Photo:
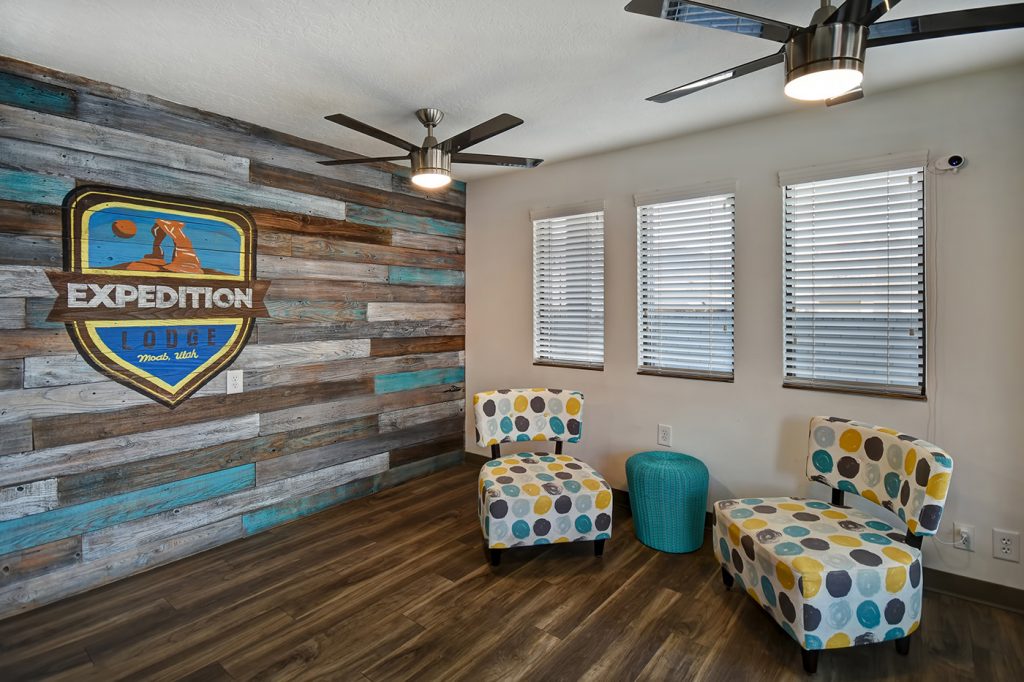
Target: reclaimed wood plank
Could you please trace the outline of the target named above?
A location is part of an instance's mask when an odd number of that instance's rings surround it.
[[[128,491],[157,485],[208,472],[221,470],[349,440],[368,437],[377,433],[377,420],[372,415],[291,431],[253,437],[131,462],[119,462],[109,467],[61,477],[58,486],[59,505],[72,505]]]
[[[369,226],[331,218],[278,211],[262,208],[251,208],[250,213],[254,219],[260,232],[260,238],[258,246],[262,246],[265,234],[273,241],[275,235],[283,233],[293,233],[329,237],[350,242],[386,245],[392,244],[391,228]]]
[[[12,234],[0,232],[0,264],[7,265],[28,265],[55,268],[60,269],[63,265],[63,257],[60,237],[53,236],[42,236],[22,234]]]
[[[360,263],[329,261],[279,256],[257,255],[257,268],[260,277],[266,279],[297,277],[307,277],[319,279],[372,282],[387,282],[389,266]],[[272,296],[277,294],[272,285]]]
[[[378,418],[379,422],[379,429],[381,433],[388,433],[431,421],[465,415],[465,402],[460,400],[443,402],[419,406],[381,413]]]
[[[19,359],[6,359],[0,361],[0,391],[22,387],[23,377],[23,360]]]
[[[374,476],[350,482],[310,495],[294,498],[261,508],[242,516],[242,522],[247,535],[252,535],[282,524],[319,512],[336,505],[378,492],[378,477]]]
[[[393,338],[377,338],[371,339],[371,348],[370,355],[375,356],[388,356],[465,350],[465,336],[440,336]]]
[[[127,521],[85,534],[83,538],[83,559],[89,561],[129,550],[135,545],[152,543],[168,538],[175,534],[233,517],[237,517],[254,510],[296,496],[312,493],[385,471],[388,467],[388,455],[383,453],[286,479],[221,495],[216,498],[185,505],[178,505],[172,509]],[[248,465],[237,469],[250,470],[254,465]]]
[[[0,555],[75,535],[86,534],[83,540],[83,556],[87,561],[90,556],[89,536],[106,528],[124,526],[133,521],[165,512],[176,518],[174,510],[217,498],[224,498],[247,488],[251,490],[254,482],[254,465],[245,465],[231,469],[204,474],[174,482],[72,506],[59,508],[31,516],[0,522]]]
[[[454,368],[433,369],[377,375],[374,379],[375,392],[380,394],[414,389],[430,385],[445,384],[453,384],[463,382],[465,378],[465,370],[461,367]]]
[[[348,241],[328,236],[299,234],[266,230],[260,230],[258,250],[261,255],[287,256],[320,260],[346,261],[385,265],[407,265],[431,268],[464,269],[466,260],[462,254],[413,248]]]
[[[57,506],[57,478],[47,479],[0,488],[0,522],[51,510]]]
[[[61,237],[62,233],[61,210],[59,206],[13,201],[0,200],[0,232],[15,234],[23,234]]]
[[[19,169],[70,175],[82,181],[125,186],[246,206],[258,206],[341,219],[345,218],[345,204],[333,200],[272,188],[129,160],[38,143],[15,140],[5,142],[5,163]],[[49,203],[33,193],[15,193],[16,197],[0,193],[0,198]]]
[[[298,323],[279,325],[264,322],[265,317],[257,322],[258,337],[257,344],[270,344],[319,341],[333,339],[362,338],[392,338],[401,337],[456,336],[465,334],[465,320],[438,320],[402,322],[372,322],[360,321],[332,324]]]
[[[6,456],[3,460],[4,465],[0,473],[0,485],[13,485],[51,477],[62,477],[123,464],[157,458],[161,456],[254,437],[259,434],[259,415],[252,414],[235,418],[203,423],[201,430],[192,425],[153,430],[140,434],[39,449]]]
[[[422,477],[461,465],[464,459],[464,451],[460,450],[411,463],[388,470],[380,476],[380,488],[390,488],[414,479]]]
[[[459,304],[374,302],[369,302],[366,309],[366,319],[370,321],[430,320],[445,319],[465,319],[465,304]]]
[[[0,586],[0,614],[9,615],[37,607],[111,582],[132,574],[156,567],[229,542],[244,535],[240,517],[235,517],[177,534],[154,543],[142,544],[115,555],[106,556],[103,560],[80,564],[76,563],[8,586]]]
[[[10,265],[0,264],[0,298],[24,298],[31,297],[54,298],[56,293],[45,274],[44,268],[38,266]]]
[[[19,202],[27,202],[57,206],[61,205],[65,196],[75,187],[74,179],[58,174],[47,174],[0,168],[0,199]],[[14,166],[13,160],[7,158],[7,143],[5,143],[4,162]]]
[[[36,298],[34,297],[25,299],[25,328],[34,329],[62,329],[66,326],[60,322],[50,321],[47,319],[55,303],[56,298]]]
[[[11,423],[5,424],[0,429],[0,455],[4,455],[31,450],[33,446],[33,441],[32,422],[29,420],[24,420]],[[4,409],[0,406],[0,410]]]
[[[261,422],[260,429],[261,434],[267,434],[323,424],[336,420],[339,413],[351,417],[367,415],[441,402],[465,399],[465,386],[459,386],[453,391],[450,385],[427,387],[410,391],[379,395],[362,396],[317,404],[270,410],[261,413],[260,418]]]
[[[246,373],[244,382],[252,391],[271,387],[330,381],[331,382],[364,378],[375,374],[426,369],[460,367],[465,365],[463,355],[457,352],[397,356],[393,357],[367,359],[363,358],[283,367],[276,367]]]
[[[465,222],[465,208],[408,194],[393,192],[386,193],[346,181],[308,172],[256,162],[250,166],[250,180],[255,183],[354,203],[456,222]]]
[[[457,238],[411,232],[405,230],[395,229],[391,237],[391,245],[431,251],[439,251],[460,254],[465,254],[465,241]]]
[[[374,226],[389,227],[393,229],[401,229],[409,231],[450,237],[465,238],[465,223],[413,215],[380,208],[366,206],[354,203],[349,203],[346,219],[351,222]]]
[[[79,563],[81,556],[81,535],[57,540],[0,557],[0,588],[30,579],[35,576],[66,566]]]
[[[50,145],[124,159],[243,181],[249,181],[249,159],[241,156],[233,156],[194,146],[160,139],[147,134],[133,133],[60,116],[0,104],[0,137],[44,143]]]
[[[26,327],[26,310],[25,299],[21,298],[0,298],[0,329],[21,329]]]
[[[66,331],[62,329],[48,329],[44,330],[24,329],[22,330],[0,330],[0,360],[23,358],[29,356],[49,354],[66,354],[75,350],[74,346]],[[0,405],[5,404],[5,396],[0,392]],[[4,415],[0,411],[0,423],[4,422]]]
[[[288,300],[274,299],[266,301],[266,305],[271,317],[269,319],[276,323],[307,322],[329,323],[362,320],[367,319],[367,307],[366,303],[340,302],[330,302],[303,300]]]
[[[46,83],[9,73],[0,72],[0,103],[7,105],[64,116],[73,116],[76,110],[77,94],[74,90],[56,85]]]
[[[445,454],[455,452],[462,454],[465,450],[463,427],[465,423],[459,422],[459,428],[456,432],[427,441],[406,446],[393,448],[390,452],[392,468],[413,463]]]
[[[373,393],[373,382],[368,378],[352,381],[326,382],[296,386],[285,386],[230,395],[215,395],[191,398],[172,410],[149,402],[144,404],[104,413],[65,413],[48,417],[37,417],[32,420],[34,447],[41,449],[122,436],[160,428],[166,428],[248,415],[273,407],[284,409],[301,405],[305,406]],[[338,412],[333,417],[322,422],[336,421]]]
[[[465,286],[465,276],[463,271],[400,266],[389,266],[388,281],[393,284],[409,284],[439,286]]]
[[[324,301],[336,301],[425,302],[439,302],[462,303],[465,299],[465,289],[461,287],[431,287],[378,284],[317,279],[277,278],[272,283],[271,296],[294,299],[305,298]]]

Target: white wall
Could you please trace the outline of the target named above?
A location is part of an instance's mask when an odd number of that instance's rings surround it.
[[[710,500],[731,496],[828,493],[803,477],[808,417],[820,413],[886,425],[932,440],[952,453],[956,467],[940,537],[949,541],[954,520],[976,524],[975,554],[925,541],[926,565],[1024,589],[1024,567],[991,557],[991,528],[1024,529],[1024,64],[877,95],[833,109],[810,105],[785,115],[473,182],[468,193],[467,281],[467,360],[469,393],[500,387],[549,386],[583,390],[587,398],[583,444],[567,450],[598,467],[613,486],[625,488],[624,460],[633,452],[656,448],[656,423],[674,426],[674,449],[701,457],[711,471]],[[927,403],[781,388],[781,196],[776,171],[918,150],[966,155],[970,164],[957,175],[929,175],[936,196],[930,229],[930,383]],[[735,384],[636,375],[635,224],[633,193],[726,179],[737,180]],[[606,355],[604,372],[541,367],[532,365],[531,210],[594,199],[606,199]],[[472,413],[467,409],[467,447],[475,452]],[[687,107],[685,100],[665,107]]]

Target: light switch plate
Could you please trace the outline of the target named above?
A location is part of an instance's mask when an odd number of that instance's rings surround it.
[[[228,370],[226,374],[227,375],[226,390],[226,394],[235,394],[243,392],[243,378],[244,374],[243,370]]]

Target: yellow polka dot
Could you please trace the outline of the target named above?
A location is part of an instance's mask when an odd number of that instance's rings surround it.
[[[876,427],[876,430],[888,434],[895,436],[899,436],[899,432],[893,429],[880,427]]]
[[[555,543],[567,543],[570,541],[568,537],[563,536],[558,538],[553,541]]]
[[[928,482],[926,490],[927,496],[937,500],[944,500],[947,494],[950,478],[950,473],[939,473],[931,476]]]
[[[907,521],[908,530],[912,533],[915,533],[917,529],[918,525],[918,521],[912,518]]]
[[[911,634],[916,631],[919,627],[920,623],[920,621],[914,621],[910,626],[908,629],[907,634]]]
[[[861,496],[870,501],[876,504],[881,504],[880,500],[874,491],[869,489],[861,491]]]
[[[503,459],[500,461],[504,464],[509,465],[514,465],[518,463],[518,459],[514,458],[509,458],[507,459]]]
[[[514,410],[517,412],[525,412],[528,406],[528,401],[526,397],[522,395],[520,395],[515,398],[514,403]]]
[[[804,597],[809,599],[814,597],[819,591],[822,583],[822,579],[820,574],[816,575],[809,575],[801,576],[802,593]]]
[[[827,538],[833,544],[848,547],[861,547],[863,543],[860,539],[854,537],[843,535],[832,535]]]
[[[833,519],[844,519],[848,518],[846,514],[835,510],[827,510],[822,512],[822,516]]]
[[[547,466],[548,470],[556,472],[564,470],[564,465],[557,463],[549,463]]]
[[[913,561],[913,557],[908,553],[895,547],[888,546],[883,548],[882,547],[882,552],[887,556],[893,560],[903,564],[908,565]]]
[[[480,396],[479,394],[475,394],[473,398],[473,403],[474,405],[478,404],[480,400]]]
[[[847,634],[840,632],[831,636],[827,641],[824,648],[830,649],[843,648],[851,646],[851,640]]]
[[[489,439],[486,444],[488,447],[494,445],[498,444],[499,442],[497,439],[493,438]]]
[[[585,479],[581,482],[583,486],[593,491],[600,490],[601,486],[600,482],[593,478]]]
[[[907,451],[905,458],[904,467],[906,475],[913,475],[916,464],[916,450],[912,448]]]
[[[756,592],[752,587],[748,587],[747,590],[748,595],[756,601],[760,606],[761,600],[759,596]]]
[[[509,473],[508,469],[504,467],[496,467],[491,470],[492,474],[497,475],[503,475]]]
[[[775,569],[777,578],[782,587],[788,590],[793,588],[795,584],[795,577],[791,569],[785,563],[777,563]]]
[[[793,503],[781,503],[776,506],[781,509],[789,511],[800,511],[805,509],[804,505]]]
[[[730,524],[728,530],[728,534],[731,542],[733,546],[739,546],[741,532],[739,527],[735,524]]]
[[[503,549],[507,547],[508,546],[504,543],[496,543],[492,545],[491,544],[491,548],[496,549]]]
[[[742,524],[743,528],[750,530],[758,530],[763,528],[767,526],[767,522],[761,519],[752,518],[745,520]]]
[[[894,593],[901,591],[906,583],[907,573],[906,569],[901,566],[888,568],[885,581],[887,592]]]
[[[576,415],[580,412],[581,405],[580,401],[576,397],[571,397],[566,401],[565,406],[566,412],[571,415]]]
[[[860,449],[862,441],[862,435],[856,430],[851,428],[844,431],[840,438],[840,447],[844,450],[851,453],[857,452]]]
[[[805,577],[808,575],[819,574],[823,571],[824,567],[822,563],[810,557],[801,556],[793,559],[792,564],[794,569]]]
[[[548,440],[546,435],[541,433],[534,436],[533,439],[535,441],[544,441]]]
[[[552,508],[552,501],[550,497],[546,496],[540,496],[534,504],[534,513],[538,515],[546,514]]]
[[[610,505],[612,500],[612,496],[610,492],[606,490],[602,490],[596,497],[595,502],[595,506],[600,509],[605,509]]]
[[[536,496],[540,494],[540,488],[537,484],[531,483],[527,483],[522,485],[522,491],[526,494],[530,496]]]

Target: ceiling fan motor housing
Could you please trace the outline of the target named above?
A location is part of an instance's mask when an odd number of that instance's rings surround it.
[[[411,152],[411,166],[413,175],[428,174],[450,175],[451,169],[451,155],[435,142],[434,145],[419,148]]]
[[[791,38],[785,45],[786,83],[809,74],[838,69],[862,71],[867,43],[868,28],[862,25],[846,22],[836,22],[812,26]]]

